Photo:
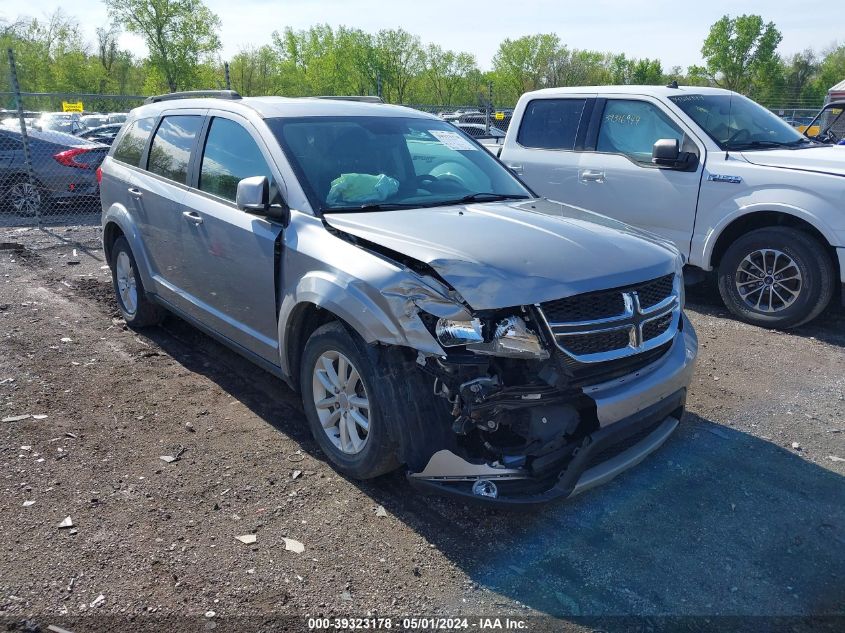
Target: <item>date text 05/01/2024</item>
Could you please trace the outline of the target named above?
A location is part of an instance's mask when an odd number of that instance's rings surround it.
[[[307,623],[310,630],[348,631],[365,630],[390,630],[394,629],[404,631],[467,630],[527,630],[527,624],[526,620],[492,617],[480,617],[475,619],[463,618],[407,617],[395,620],[391,618],[366,617],[362,618],[309,618]]]

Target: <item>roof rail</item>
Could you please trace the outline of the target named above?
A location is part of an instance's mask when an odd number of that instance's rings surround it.
[[[384,103],[384,101],[381,97],[369,95],[343,95],[335,96],[325,95],[323,96],[317,96],[314,98],[323,99],[349,101],[356,101],[368,103]]]
[[[151,96],[145,99],[144,103],[147,104],[165,101],[189,98],[213,98],[233,100],[238,100],[243,98],[238,92],[231,90],[196,90],[192,91],[174,92],[155,96]]]

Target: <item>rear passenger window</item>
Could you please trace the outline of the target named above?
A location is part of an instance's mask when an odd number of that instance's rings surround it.
[[[117,145],[113,154],[113,158],[125,163],[135,166],[139,165],[146,143],[154,124],[154,118],[139,119],[131,123]]]
[[[567,150],[574,150],[576,137],[584,110],[586,99],[536,99],[527,104],[517,138],[517,142],[524,147],[533,148]]]
[[[694,145],[677,125],[657,106],[645,101],[613,99],[607,101],[601,122],[597,142],[596,151],[622,154],[636,161],[651,165],[652,152],[654,143],[661,139],[678,139],[681,151],[695,151]]]
[[[214,118],[209,131],[202,160],[199,189],[235,202],[238,182],[244,178],[256,176],[266,176],[272,185],[273,181],[272,175],[260,150],[253,138],[240,124],[224,118]]]
[[[191,152],[203,121],[202,116],[192,115],[175,115],[164,117],[153,139],[148,160],[148,171],[182,184],[187,184],[187,171]]]

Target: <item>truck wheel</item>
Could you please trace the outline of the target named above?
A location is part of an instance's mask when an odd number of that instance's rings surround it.
[[[344,474],[357,479],[368,479],[390,472],[399,466],[397,455],[395,421],[399,412],[392,387],[377,377],[373,362],[363,341],[352,335],[337,321],[319,327],[307,341],[302,359],[300,381],[304,407],[314,438],[336,468]]]
[[[126,239],[121,236],[115,242],[112,248],[111,268],[114,288],[118,306],[122,315],[128,326],[135,328],[141,328],[159,324],[164,316],[164,310],[147,297],[141,280],[133,254]]]
[[[772,328],[792,328],[812,320],[824,310],[833,295],[835,284],[833,265],[823,245],[802,231],[784,227],[771,227],[754,230],[738,238],[726,251],[719,265],[718,276],[719,291],[727,308],[742,320],[755,325]]]

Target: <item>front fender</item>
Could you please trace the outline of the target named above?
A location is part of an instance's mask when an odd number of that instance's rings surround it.
[[[146,292],[154,295],[156,286],[152,274],[149,257],[139,230],[130,212],[121,203],[114,203],[103,213],[102,220],[104,253],[110,260],[110,253],[105,242],[108,233],[107,229],[109,224],[116,224],[128,242],[134,256],[140,277]]]
[[[712,270],[712,258],[714,250],[719,238],[728,226],[738,219],[755,213],[768,212],[782,213],[803,220],[818,230],[829,244],[836,246],[838,240],[835,232],[828,223],[821,219],[817,213],[811,213],[805,208],[798,206],[784,203],[766,202],[761,201],[746,204],[725,212],[713,226],[709,228],[704,237],[700,250],[700,261],[690,261],[706,270]],[[819,204],[826,204],[823,200]]]
[[[279,343],[281,368],[286,375],[290,375],[291,359],[287,356],[293,325],[291,317],[298,306],[309,304],[325,309],[344,321],[369,344],[378,343],[408,347],[427,354],[442,356],[446,353],[426,328],[418,314],[421,308],[433,314],[453,316],[457,318],[472,318],[462,308],[435,294],[431,288],[422,283],[417,284],[401,271],[382,287],[377,288],[339,272],[311,271],[300,279],[293,292],[285,295],[281,304],[279,318]]]

